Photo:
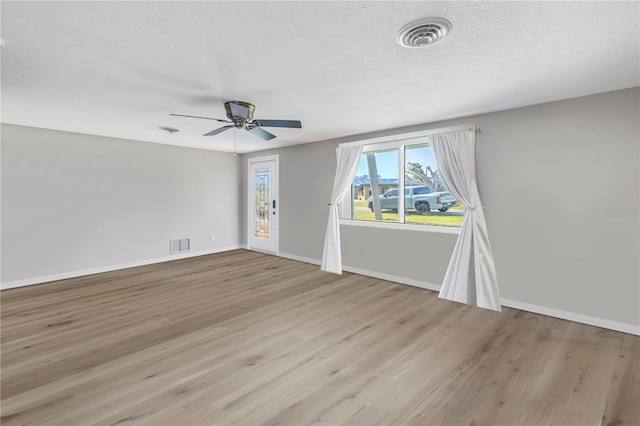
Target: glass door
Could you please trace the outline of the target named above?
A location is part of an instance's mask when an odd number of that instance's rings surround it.
[[[249,172],[248,229],[248,236],[247,240],[248,248],[275,254],[277,253],[277,228],[278,220],[277,209],[278,205],[277,188],[277,158],[271,159],[249,159]]]

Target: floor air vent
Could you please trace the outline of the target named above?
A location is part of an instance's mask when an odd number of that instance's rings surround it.
[[[183,252],[191,250],[190,249],[190,238],[185,238],[183,239],[174,239],[170,240],[170,254]]]

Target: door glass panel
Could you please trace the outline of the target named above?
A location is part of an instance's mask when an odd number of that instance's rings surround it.
[[[254,179],[255,189],[255,198],[254,202],[255,206],[255,224],[254,226],[255,238],[263,240],[269,240],[270,238],[269,214],[270,210],[269,206],[270,200],[270,196],[269,192],[270,186],[270,170],[267,168],[262,168],[255,171]]]

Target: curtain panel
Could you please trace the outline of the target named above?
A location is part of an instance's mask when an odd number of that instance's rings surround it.
[[[465,206],[463,223],[438,297],[497,311],[501,311],[496,272],[484,214],[476,179],[475,146],[475,132],[470,130],[437,134],[430,136],[432,146],[438,167],[449,192]]]
[[[321,270],[338,274],[342,274],[341,248],[339,220],[339,211],[338,206],[350,192],[351,186],[357,170],[358,165],[363,149],[363,145],[355,145],[351,146],[337,147],[337,166],[333,189],[329,206],[329,214],[327,227],[326,231]]]

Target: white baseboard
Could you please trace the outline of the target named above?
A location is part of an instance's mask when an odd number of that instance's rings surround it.
[[[580,314],[528,303],[501,298],[501,304],[504,306],[530,312],[590,325],[622,332],[635,335],[640,335],[640,326],[636,325],[619,322]]]
[[[354,273],[361,275],[368,276],[380,279],[399,283],[435,291],[440,291],[440,285],[430,283],[408,278],[388,274],[375,271],[372,271],[346,265],[343,265],[343,271]],[[281,252],[279,256],[294,260],[317,265],[321,265],[321,261],[316,259],[308,258]]]
[[[388,281],[390,281],[421,288],[433,291],[440,292],[441,285],[434,284],[413,279],[391,275],[375,271],[371,271],[359,268],[344,265],[343,268],[344,271],[351,272],[356,274],[368,276]]]
[[[556,309],[522,302],[508,299],[501,298],[501,305],[503,306],[562,319],[622,332],[634,335],[640,335],[640,326],[636,325],[618,322]],[[348,266],[344,265],[343,270],[345,271],[381,279],[400,283],[435,291],[440,291],[441,285],[434,284],[411,279]],[[279,253],[280,256],[294,260],[317,265],[321,264],[320,260],[308,258],[286,253]]]
[[[312,264],[320,266],[321,265],[321,261],[316,259],[309,258],[291,254],[287,253],[280,252],[279,251],[278,256],[293,260],[300,261],[300,262]]]
[[[176,254],[159,258],[156,258],[105,266],[49,275],[5,282],[0,284],[0,289],[3,290],[54,281],[90,275],[100,273],[153,264],[182,259],[199,256],[223,252],[244,248],[246,246],[240,245],[231,246],[199,251]]]
[[[236,245],[214,249],[180,254],[163,257],[81,270],[6,282],[0,284],[2,290],[89,275],[176,260],[240,249],[246,249],[246,245]],[[586,324],[622,332],[634,335],[640,335],[640,326],[580,314],[528,303],[502,298],[500,302],[503,306]],[[412,279],[344,265],[343,270],[357,274],[413,286],[433,291],[439,291],[441,286],[439,285]],[[290,259],[320,266],[321,260],[280,252],[279,256]]]

